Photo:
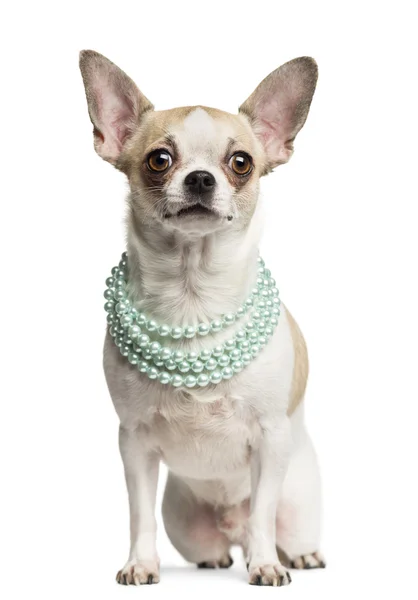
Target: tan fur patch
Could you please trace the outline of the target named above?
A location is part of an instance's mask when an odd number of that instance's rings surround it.
[[[302,334],[297,324],[286,307],[286,314],[293,342],[294,352],[294,364],[290,400],[287,413],[291,416],[303,399],[306,387],[309,369],[308,357],[306,344]]]

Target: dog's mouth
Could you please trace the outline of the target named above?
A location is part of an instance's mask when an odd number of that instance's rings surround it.
[[[165,213],[164,216],[166,218],[172,218],[174,217],[179,218],[194,217],[196,218],[212,216],[217,216],[217,213],[201,204],[196,204],[183,208],[181,208],[178,212],[174,213]]]

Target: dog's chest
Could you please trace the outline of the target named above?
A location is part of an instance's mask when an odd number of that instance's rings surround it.
[[[259,433],[258,426],[249,408],[245,408],[232,399],[227,397],[208,403],[197,402],[189,399],[184,401],[181,397],[177,400],[157,407],[150,433],[152,444],[158,447],[162,459],[173,472],[181,476],[199,479],[212,479],[221,478],[246,468],[249,462],[249,452]]]

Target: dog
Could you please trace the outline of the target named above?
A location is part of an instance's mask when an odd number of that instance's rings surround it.
[[[282,304],[274,333],[256,357],[236,373],[229,368],[221,382],[202,376],[197,386],[194,375],[177,388],[155,378],[157,370],[140,371],[123,356],[109,330],[105,338],[103,363],[107,384],[120,422],[119,443],[129,495],[131,544],[128,561],[115,577],[120,584],[152,584],[160,581],[160,567],[156,544],[156,493],[160,461],[169,469],[162,509],[165,530],[173,545],[186,560],[203,568],[225,568],[231,566],[230,546],[242,546],[251,584],[279,586],[291,583],[288,568],[305,569],[325,567],[320,551],[321,489],[316,454],[304,423],[303,403],[308,372],[308,358],[304,338],[289,311]],[[97,154],[125,174],[129,182],[127,233],[128,296],[132,306],[149,316],[149,340],[163,340],[166,347],[201,356],[233,337],[248,321],[248,315],[204,335],[184,336],[200,323],[218,322],[221,315],[233,314],[248,297],[260,273],[259,244],[264,216],[259,195],[259,179],[291,158],[294,139],[306,121],[317,80],[317,65],[311,57],[301,57],[286,63],[265,78],[234,115],[212,108],[197,106],[155,111],[153,105],[122,70],[98,52],[84,49],[79,58]],[[173,326],[158,337],[153,323],[168,323]],[[173,332],[180,327],[186,332],[177,340]]]

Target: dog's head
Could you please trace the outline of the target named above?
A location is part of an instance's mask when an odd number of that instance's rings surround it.
[[[306,120],[317,79],[317,67],[314,59],[303,57],[290,61],[271,73],[241,106],[237,115],[201,106],[157,111],[126,74],[106,58],[94,51],[86,50],[81,53],[80,66],[86,91],[89,112],[94,128],[94,144],[97,153],[126,174],[130,183],[133,214],[142,223],[152,222],[169,229],[178,229],[184,232],[204,233],[227,227],[232,220],[239,225],[245,226],[251,218],[257,202],[260,177],[289,159],[293,151],[293,141]]]

